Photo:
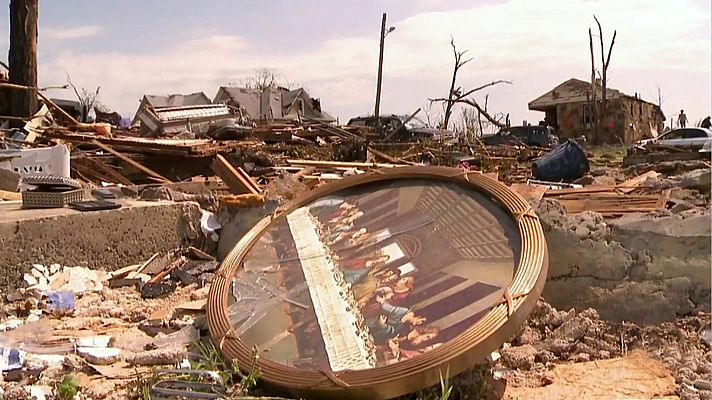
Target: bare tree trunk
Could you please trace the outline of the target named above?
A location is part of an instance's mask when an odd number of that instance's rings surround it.
[[[604,42],[601,24],[598,20],[595,15],[594,15],[599,31],[599,38],[601,51],[602,73],[602,93],[600,115],[599,121],[603,121],[605,124],[605,120],[607,112],[606,94],[607,82],[607,72],[610,62],[612,48],[614,44],[616,36],[617,31],[614,30],[614,35],[613,35],[607,55],[604,50]]]
[[[448,102],[446,103],[446,107],[444,115],[443,129],[447,129],[454,104],[452,101],[454,95],[457,73],[458,69],[457,64],[457,55],[456,57],[456,61],[452,76],[451,85],[449,91]]]
[[[451,83],[448,95],[448,100],[445,107],[444,119],[442,129],[448,129],[450,119],[455,102],[454,99],[460,97],[460,96],[456,91],[455,85],[456,87],[457,74],[460,68],[472,60],[472,58],[464,60],[462,60],[463,55],[467,53],[467,50],[460,52],[457,51],[454,41],[454,38],[451,38],[451,44],[454,56],[454,65]]]
[[[10,36],[9,59],[9,83],[37,88],[37,43],[38,31],[37,27],[38,13],[38,0],[10,0]],[[10,96],[10,116],[27,117],[33,115],[37,110],[37,93],[33,90],[22,90],[13,92]]]
[[[593,144],[597,144],[599,136],[598,128],[598,124],[597,99],[596,92],[597,90],[596,85],[595,66],[595,62],[593,46],[593,41],[591,29],[589,27],[589,39],[591,62],[591,104],[591,111],[592,115],[588,118],[592,123],[593,127],[591,131],[593,137],[591,138]]]

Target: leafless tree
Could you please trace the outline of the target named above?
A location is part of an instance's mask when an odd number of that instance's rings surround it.
[[[429,99],[430,102],[444,102],[448,104],[453,104],[460,103],[469,105],[477,109],[481,116],[483,117],[493,125],[500,128],[506,127],[506,123],[501,121],[504,119],[502,115],[492,115],[473,98],[466,98],[476,92],[492,86],[504,83],[508,84],[512,84],[512,81],[498,80],[474,88],[463,93],[459,93],[451,98],[439,98]]]
[[[447,130],[454,105],[459,103],[466,104],[476,108],[481,116],[485,117],[489,122],[498,127],[506,127],[505,123],[502,123],[500,118],[490,115],[485,108],[481,107],[474,98],[467,98],[471,95],[476,92],[495,85],[503,83],[512,84],[512,82],[504,80],[498,80],[480,86],[470,90],[465,91],[460,87],[456,88],[458,72],[463,66],[472,60],[472,58],[464,59],[463,58],[467,51],[458,51],[454,42],[454,38],[451,37],[451,44],[455,60],[449,93],[447,98],[441,98],[429,99],[430,103],[437,102],[442,102],[444,105],[444,114],[442,128]]]
[[[612,49],[616,38],[617,32],[615,29],[609,47],[607,54],[605,51],[603,34],[601,24],[594,14],[594,18],[598,27],[599,35],[601,63],[601,75],[602,73],[601,86],[602,91],[601,100],[601,104],[598,115],[599,129],[600,132],[600,123],[605,121],[607,113],[607,107],[606,100],[607,95],[606,91],[607,85],[607,72],[610,64]],[[601,140],[597,136],[596,140]]]
[[[99,85],[94,91],[90,91],[85,88],[78,89],[72,81],[68,72],[67,75],[67,84],[71,87],[75,94],[80,104],[80,122],[88,122],[89,113],[97,102],[100,89]]]
[[[272,87],[283,87],[289,89],[300,87],[303,86],[296,81],[292,81],[284,77],[277,71],[268,67],[260,67],[253,70],[253,75],[239,81],[234,81],[228,82],[228,86],[241,86],[250,89],[255,89],[261,92],[267,88]]]
[[[594,144],[599,136],[598,106],[597,99],[597,90],[596,75],[595,60],[593,42],[593,36],[591,28],[589,28],[589,43],[591,63],[591,93],[588,97],[590,104],[591,115],[588,117],[593,126],[592,131],[593,135],[592,140]]]
[[[243,82],[244,86],[249,89],[256,89],[262,91],[267,88],[276,85],[277,75],[275,71],[267,67],[259,67],[254,70],[253,76],[246,78]]]
[[[463,59],[463,57],[469,50],[459,51],[457,49],[452,35],[450,43],[453,51],[454,59],[454,65],[448,99],[449,100],[445,105],[445,111],[443,121],[443,128],[446,129],[448,128],[451,115],[455,103],[452,101],[455,97],[459,97],[461,89],[459,86],[456,90],[457,75],[460,69],[474,59],[471,58]]]
[[[424,116],[425,122],[428,128],[437,128],[442,123],[441,114],[434,110],[433,109],[433,102],[429,102],[421,108]]]

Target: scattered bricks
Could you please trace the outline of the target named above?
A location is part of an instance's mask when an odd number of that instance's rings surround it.
[[[712,391],[712,384],[709,380],[699,379],[692,383],[694,387],[700,390]]]
[[[542,338],[541,333],[537,330],[527,325],[525,325],[515,339],[515,343],[519,345],[525,345],[529,344],[530,345],[540,341]]]
[[[548,319],[546,320],[546,324],[549,328],[553,329],[558,327],[575,316],[575,311],[576,310],[572,309],[567,312],[553,310],[553,312],[548,315]]]
[[[574,343],[571,343],[563,339],[550,339],[539,344],[538,347],[543,348],[541,349],[547,350],[557,355],[564,354],[570,352],[575,345]]]
[[[571,356],[570,356],[568,360],[575,363],[578,362],[586,362],[591,360],[591,356],[587,353],[578,353]]]
[[[533,367],[537,353],[537,350],[531,345],[510,347],[502,352],[502,361],[504,365],[510,368],[527,370]]]
[[[81,356],[74,354],[67,354],[64,359],[63,366],[67,368],[72,371],[79,371],[83,369],[85,362]]]
[[[50,365],[40,374],[40,378],[37,384],[43,385],[47,385],[51,386],[56,382],[60,382],[65,374],[64,369],[62,365]]]
[[[193,301],[205,299],[208,297],[210,287],[209,285],[202,288],[198,289],[194,291],[190,294],[190,299]]]
[[[549,351],[545,350],[540,350],[542,351],[538,351],[535,357],[535,361],[539,363],[546,364],[555,360],[556,358],[554,354]]]
[[[30,400],[30,393],[21,385],[13,385],[5,389],[4,398],[7,400]]]
[[[594,309],[587,309],[574,317],[563,323],[560,327],[553,331],[550,337],[554,339],[567,339],[573,341],[577,341],[584,337],[584,336],[592,324],[592,317],[599,318]]]
[[[180,362],[187,357],[187,349],[175,347],[171,348],[169,347],[141,352],[128,356],[124,360],[131,365],[147,366],[162,365],[168,365]]]

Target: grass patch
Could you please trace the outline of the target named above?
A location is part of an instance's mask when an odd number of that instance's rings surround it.
[[[55,386],[56,395],[58,400],[72,400],[76,396],[80,389],[79,382],[71,375],[65,375],[60,383]]]
[[[191,368],[195,370],[205,370],[214,371],[218,373],[230,393],[231,392],[235,393],[240,392],[247,394],[256,386],[261,374],[257,363],[259,359],[259,351],[256,346],[252,348],[250,371],[246,374],[241,371],[236,361],[230,360],[226,360],[221,352],[216,348],[212,342],[195,341],[194,345],[200,354],[199,360],[191,363]],[[235,388],[231,391],[230,392],[230,388]]]

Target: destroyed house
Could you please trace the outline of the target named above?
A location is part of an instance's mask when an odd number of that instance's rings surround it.
[[[592,83],[573,78],[562,83],[529,103],[527,107],[531,110],[541,111],[545,113],[544,121],[549,125],[555,128],[561,139],[573,138],[583,136],[593,139],[594,115],[592,107]],[[658,105],[642,100],[637,94],[633,96],[625,94],[615,89],[606,88],[607,110],[605,117],[601,120],[600,135],[597,142],[602,143],[633,143],[642,139],[655,137],[662,131],[665,117]],[[597,104],[601,105],[602,89],[599,81],[596,86],[596,96]]]
[[[159,107],[146,109],[140,116],[140,134],[145,135],[153,134],[166,135],[177,134],[183,132],[191,132],[195,134],[205,134],[210,130],[211,126],[223,122],[227,122],[234,121],[234,115],[226,104],[209,104],[207,105],[198,105],[171,107]]]
[[[207,105],[212,104],[208,96],[201,92],[189,94],[188,95],[174,94],[165,96],[151,95],[144,95],[132,122],[132,125],[137,124],[140,120],[141,115],[145,113],[147,108],[148,109],[171,107],[196,106],[201,105]]]
[[[302,88],[291,90],[269,86],[263,90],[232,87],[220,87],[213,101],[215,103],[225,103],[240,111],[241,117],[254,121],[283,121],[307,119],[328,123],[337,121],[333,117],[321,109],[320,100],[313,98]]]

